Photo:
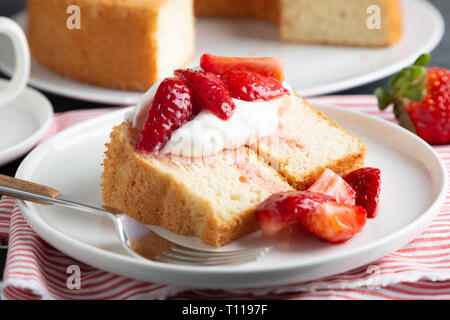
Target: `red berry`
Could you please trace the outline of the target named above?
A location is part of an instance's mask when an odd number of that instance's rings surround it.
[[[361,231],[365,225],[366,221],[366,210],[360,206],[351,206],[331,201],[323,203],[314,209],[301,215],[300,224],[308,231],[325,241],[333,243],[339,243],[349,240]]]
[[[427,68],[426,94],[421,102],[410,101],[404,106],[411,119],[419,136],[430,144],[444,144],[450,142],[450,70],[442,68]]]
[[[375,94],[378,99],[380,109],[383,110],[393,103],[394,107],[394,113],[400,125],[415,133],[430,144],[443,144],[450,143],[450,70],[443,68],[425,68],[430,58],[430,55],[422,55],[417,60],[413,66],[405,68],[398,74],[391,79],[389,84],[390,92],[380,88],[376,89]]]
[[[290,93],[278,81],[273,78],[265,76],[255,72],[231,70],[224,73],[221,77],[223,82],[231,93],[232,97],[238,99],[246,101],[258,101],[262,100],[267,101]]]
[[[345,181],[356,191],[356,205],[359,205],[365,208],[367,212],[368,218],[372,218],[376,217],[379,200],[379,196],[381,188],[381,173],[379,169],[375,168],[366,167],[352,172],[344,177]]]
[[[321,193],[334,197],[338,203],[341,203],[349,205],[355,205],[356,192],[344,179],[335,173],[331,170],[327,168],[320,177],[307,191]]]
[[[267,199],[258,206],[255,213],[260,225],[263,234],[267,236],[273,236],[286,227],[299,222],[302,215],[303,215],[319,206],[322,203],[329,201],[334,201],[334,198],[321,194],[309,192],[301,192],[294,191],[288,192],[274,194]]]
[[[193,116],[193,100],[190,88],[182,80],[171,78],[164,79],[158,88],[152,103],[147,119],[143,128],[138,137],[135,147],[138,150],[149,152],[159,151],[163,148],[172,135],[172,132],[180,127],[185,123],[191,120]]]
[[[204,71],[215,73],[213,74],[221,75],[226,72],[231,70],[250,71],[274,78],[280,82],[284,81],[284,63],[282,58],[260,58],[226,57],[220,57],[209,54],[205,54],[201,56],[200,65]]]
[[[226,120],[231,117],[235,109],[235,105],[226,87],[218,77],[212,73],[185,69],[180,69],[175,71],[175,76],[188,84],[193,94],[197,112],[206,109],[212,112],[221,119]]]

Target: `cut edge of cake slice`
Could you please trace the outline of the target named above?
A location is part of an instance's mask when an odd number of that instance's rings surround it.
[[[305,190],[318,179],[325,169],[329,168],[341,176],[364,166],[366,150],[365,144],[333,122],[329,121],[327,117],[304,100],[296,93],[290,103],[285,103],[279,110],[279,124],[277,132],[271,136],[261,139],[250,146],[253,150],[273,167],[297,190]]]

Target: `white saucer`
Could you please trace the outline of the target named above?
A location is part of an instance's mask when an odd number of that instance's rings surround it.
[[[308,45],[280,42],[277,27],[269,23],[240,19],[216,19],[202,18],[196,20],[196,51],[192,66],[198,65],[201,54],[206,52],[226,56],[279,56],[284,58],[286,67],[286,80],[303,96],[321,95],[362,85],[390,75],[411,64],[420,54],[432,51],[441,40],[444,32],[444,21],[439,11],[429,2],[422,0],[403,0],[404,27],[405,31],[401,40],[392,47],[379,49]],[[77,99],[117,105],[134,105],[141,97],[141,93],[117,90],[94,86],[71,80],[52,72],[32,59],[30,84],[42,90]],[[10,75],[14,65],[12,50],[2,50],[0,54],[0,69]],[[12,18],[21,25],[25,25],[26,13],[20,13]],[[0,47],[6,45],[7,39],[0,37]]]
[[[42,238],[61,251],[86,264],[114,273],[137,279],[193,287],[213,288],[260,287],[307,281],[335,274],[368,264],[402,247],[419,235],[438,212],[445,199],[448,181],[446,168],[434,150],[420,138],[399,126],[369,115],[349,110],[345,108],[321,105],[320,110],[364,142],[368,149],[366,165],[380,168],[382,175],[382,186],[379,213],[376,219],[370,219],[362,233],[350,242],[338,245],[327,244],[305,233],[298,241],[293,242],[290,252],[275,248],[257,261],[242,265],[215,267],[201,267],[165,264],[137,258],[128,254],[121,246],[113,225],[109,220],[70,209],[53,206],[44,206],[18,200],[19,207],[30,225]],[[29,154],[19,167],[16,177],[55,187],[63,193],[87,201],[101,203],[101,180],[103,156],[111,128],[122,121],[126,108],[75,125],[59,133],[41,144]],[[255,246],[268,245],[267,240],[258,232],[222,248],[223,250],[249,248]],[[173,240],[188,245],[201,248],[197,238],[182,237],[166,231],[166,235]]]
[[[26,88],[22,94],[14,101],[8,105],[0,107],[0,166],[24,155],[43,137],[52,122],[53,114],[53,110],[51,104],[45,96],[31,88]],[[8,81],[0,79],[0,88],[4,87]]]

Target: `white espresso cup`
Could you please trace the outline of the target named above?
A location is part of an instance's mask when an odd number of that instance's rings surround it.
[[[6,17],[0,17],[0,33],[5,35],[11,39],[13,45],[15,58],[15,70],[13,76],[6,86],[0,87],[0,108],[15,100],[24,90],[28,81],[30,72],[30,54],[25,34],[19,25],[12,20]],[[8,48],[1,47],[0,50],[7,50]]]

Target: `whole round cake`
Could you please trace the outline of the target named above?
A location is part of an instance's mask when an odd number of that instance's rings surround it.
[[[193,57],[195,46],[194,16],[217,16],[261,19],[279,25],[280,40],[294,42],[354,46],[380,47],[392,45],[397,42],[402,33],[402,20],[400,0],[178,0],[27,0],[28,18],[28,39],[33,56],[39,63],[60,74],[79,81],[99,86],[136,91],[145,91],[158,80],[168,75],[175,69],[187,65]],[[78,19],[79,25],[71,29],[68,25],[68,19]]]

